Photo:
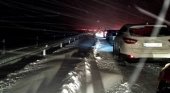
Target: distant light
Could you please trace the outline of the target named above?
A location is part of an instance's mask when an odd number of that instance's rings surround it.
[[[103,37],[103,33],[101,32],[97,32],[96,35],[96,37]]]

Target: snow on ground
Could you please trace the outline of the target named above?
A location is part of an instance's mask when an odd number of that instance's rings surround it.
[[[64,84],[63,84],[61,93],[80,93],[81,91],[81,87],[82,89],[83,84],[82,84],[85,79],[83,77],[85,76],[84,71],[85,73],[85,66],[84,62],[81,62],[77,64],[73,71],[70,71],[66,77],[63,81],[64,81]]]
[[[41,70],[47,67],[48,66],[44,64],[51,60],[54,60],[54,58],[49,58],[50,59],[46,59],[38,60],[27,65],[22,69],[18,71],[16,71],[7,75],[7,78],[6,78],[2,80],[0,80],[0,93],[4,93],[2,92],[5,91],[13,87],[14,85],[15,87],[16,82],[24,78],[29,74],[36,71]],[[65,56],[66,55],[61,55],[57,57],[58,58],[64,58]],[[55,58],[56,60],[56,56]]]
[[[60,51],[56,53],[60,53],[60,55],[48,55],[44,57],[45,58],[39,60],[38,58],[36,61],[35,61],[28,64],[23,68],[12,73],[8,74],[6,78],[0,80],[0,93],[6,93],[6,91],[10,90],[11,92],[12,88],[16,88],[16,86],[20,86],[18,82],[22,82],[22,80],[23,80],[27,77],[32,73],[43,70],[49,68],[49,65],[46,64],[49,64],[50,61],[57,59],[64,59],[64,58],[69,56],[73,54],[73,52],[77,52],[72,49],[71,51],[67,51],[70,53],[63,53],[67,48],[62,48],[64,49],[60,49]],[[71,48],[75,46],[70,47],[70,45],[68,45],[68,49],[69,48]],[[19,90],[18,92],[14,91],[12,92],[15,93],[19,93]],[[73,43],[71,44],[73,44],[77,43],[75,42]],[[51,71],[50,73],[52,73]],[[20,93],[22,93],[21,91]]]
[[[95,38],[93,41],[91,37],[81,37],[83,38],[79,41],[65,47],[58,51],[55,51],[52,55],[48,55],[44,57],[46,58],[42,60],[38,60],[29,64],[25,66],[20,70],[10,74],[5,79],[0,81],[2,87],[1,88],[1,93],[28,93],[26,92],[33,93],[47,93],[47,91],[51,93],[60,93],[58,92],[67,93],[80,93],[80,91],[86,91],[86,78],[85,71],[90,72],[88,69],[88,65],[85,59],[82,63],[82,58],[83,58],[88,55],[88,54],[91,50],[92,44],[93,46],[95,42]],[[87,78],[88,79],[89,78],[87,73]]]
[[[127,64],[127,66],[123,66],[119,65],[117,61],[114,57],[112,53],[112,46],[107,43],[105,39],[101,37],[97,37],[97,40],[91,37],[85,36],[87,37],[82,37],[80,41],[75,42],[67,47],[57,51],[55,51],[53,55],[47,55],[44,59],[33,62],[27,65],[22,69],[8,75],[6,79],[0,80],[0,89],[1,89],[0,93],[12,93],[7,90],[9,89],[14,93],[48,93],[46,92],[55,93],[112,93],[155,93],[158,81],[157,82],[157,77],[159,72],[161,68],[160,66],[152,63],[146,63],[142,69],[138,79],[131,87],[129,81],[136,68],[137,63],[131,64]],[[93,52],[92,48],[93,45]]]

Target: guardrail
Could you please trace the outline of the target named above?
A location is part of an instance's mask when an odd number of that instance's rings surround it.
[[[56,42],[52,44],[49,44],[48,46],[48,44],[44,46],[42,46],[38,49],[34,51],[29,51],[31,52],[21,54],[7,58],[0,60],[0,67],[2,67],[2,66],[10,64],[15,63],[15,61],[23,58],[27,56],[36,55],[40,54],[44,56],[46,56],[46,52],[50,51],[50,49],[55,49],[52,51],[63,48],[64,46],[76,41],[76,40],[81,39],[79,38],[85,35],[88,35],[86,34],[79,34],[81,35],[74,36],[67,38],[64,39]]]

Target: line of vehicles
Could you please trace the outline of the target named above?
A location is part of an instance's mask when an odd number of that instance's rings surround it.
[[[167,62],[169,62],[170,60],[170,31],[167,25],[158,25],[140,24],[125,24],[119,31],[113,30],[108,30],[106,35],[106,39],[112,46],[113,44],[113,54],[118,57],[119,62],[122,62],[127,61],[132,63],[133,62],[140,61],[138,60],[142,58],[144,59],[157,61],[162,62],[162,61],[167,63],[163,68],[160,73],[159,78],[159,82],[158,89],[157,93],[169,93],[170,91],[170,63]]]
[[[155,60],[160,60],[158,59],[169,61],[170,55],[170,30],[169,30],[167,25],[133,25],[127,24],[129,25],[124,25],[119,31],[117,30],[107,30],[106,39],[112,46],[113,44],[113,54],[119,57],[119,59],[131,61],[142,58],[152,59]]]

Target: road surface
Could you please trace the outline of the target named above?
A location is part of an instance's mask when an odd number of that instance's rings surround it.
[[[31,61],[26,65],[21,68],[20,69],[10,73],[4,77],[0,81],[0,92],[3,93],[155,93],[157,88],[158,80],[157,80],[159,72],[162,67],[155,63],[145,63],[143,67],[141,63],[129,63],[125,66],[121,65],[115,58],[115,57],[112,53],[112,46],[106,42],[105,38],[99,37],[94,38],[94,37],[90,35],[86,35],[72,44],[68,45],[61,49],[54,51],[53,54],[50,54],[45,57],[41,58],[32,58],[35,60],[26,59]],[[26,62],[26,60],[22,60],[21,62]]]

